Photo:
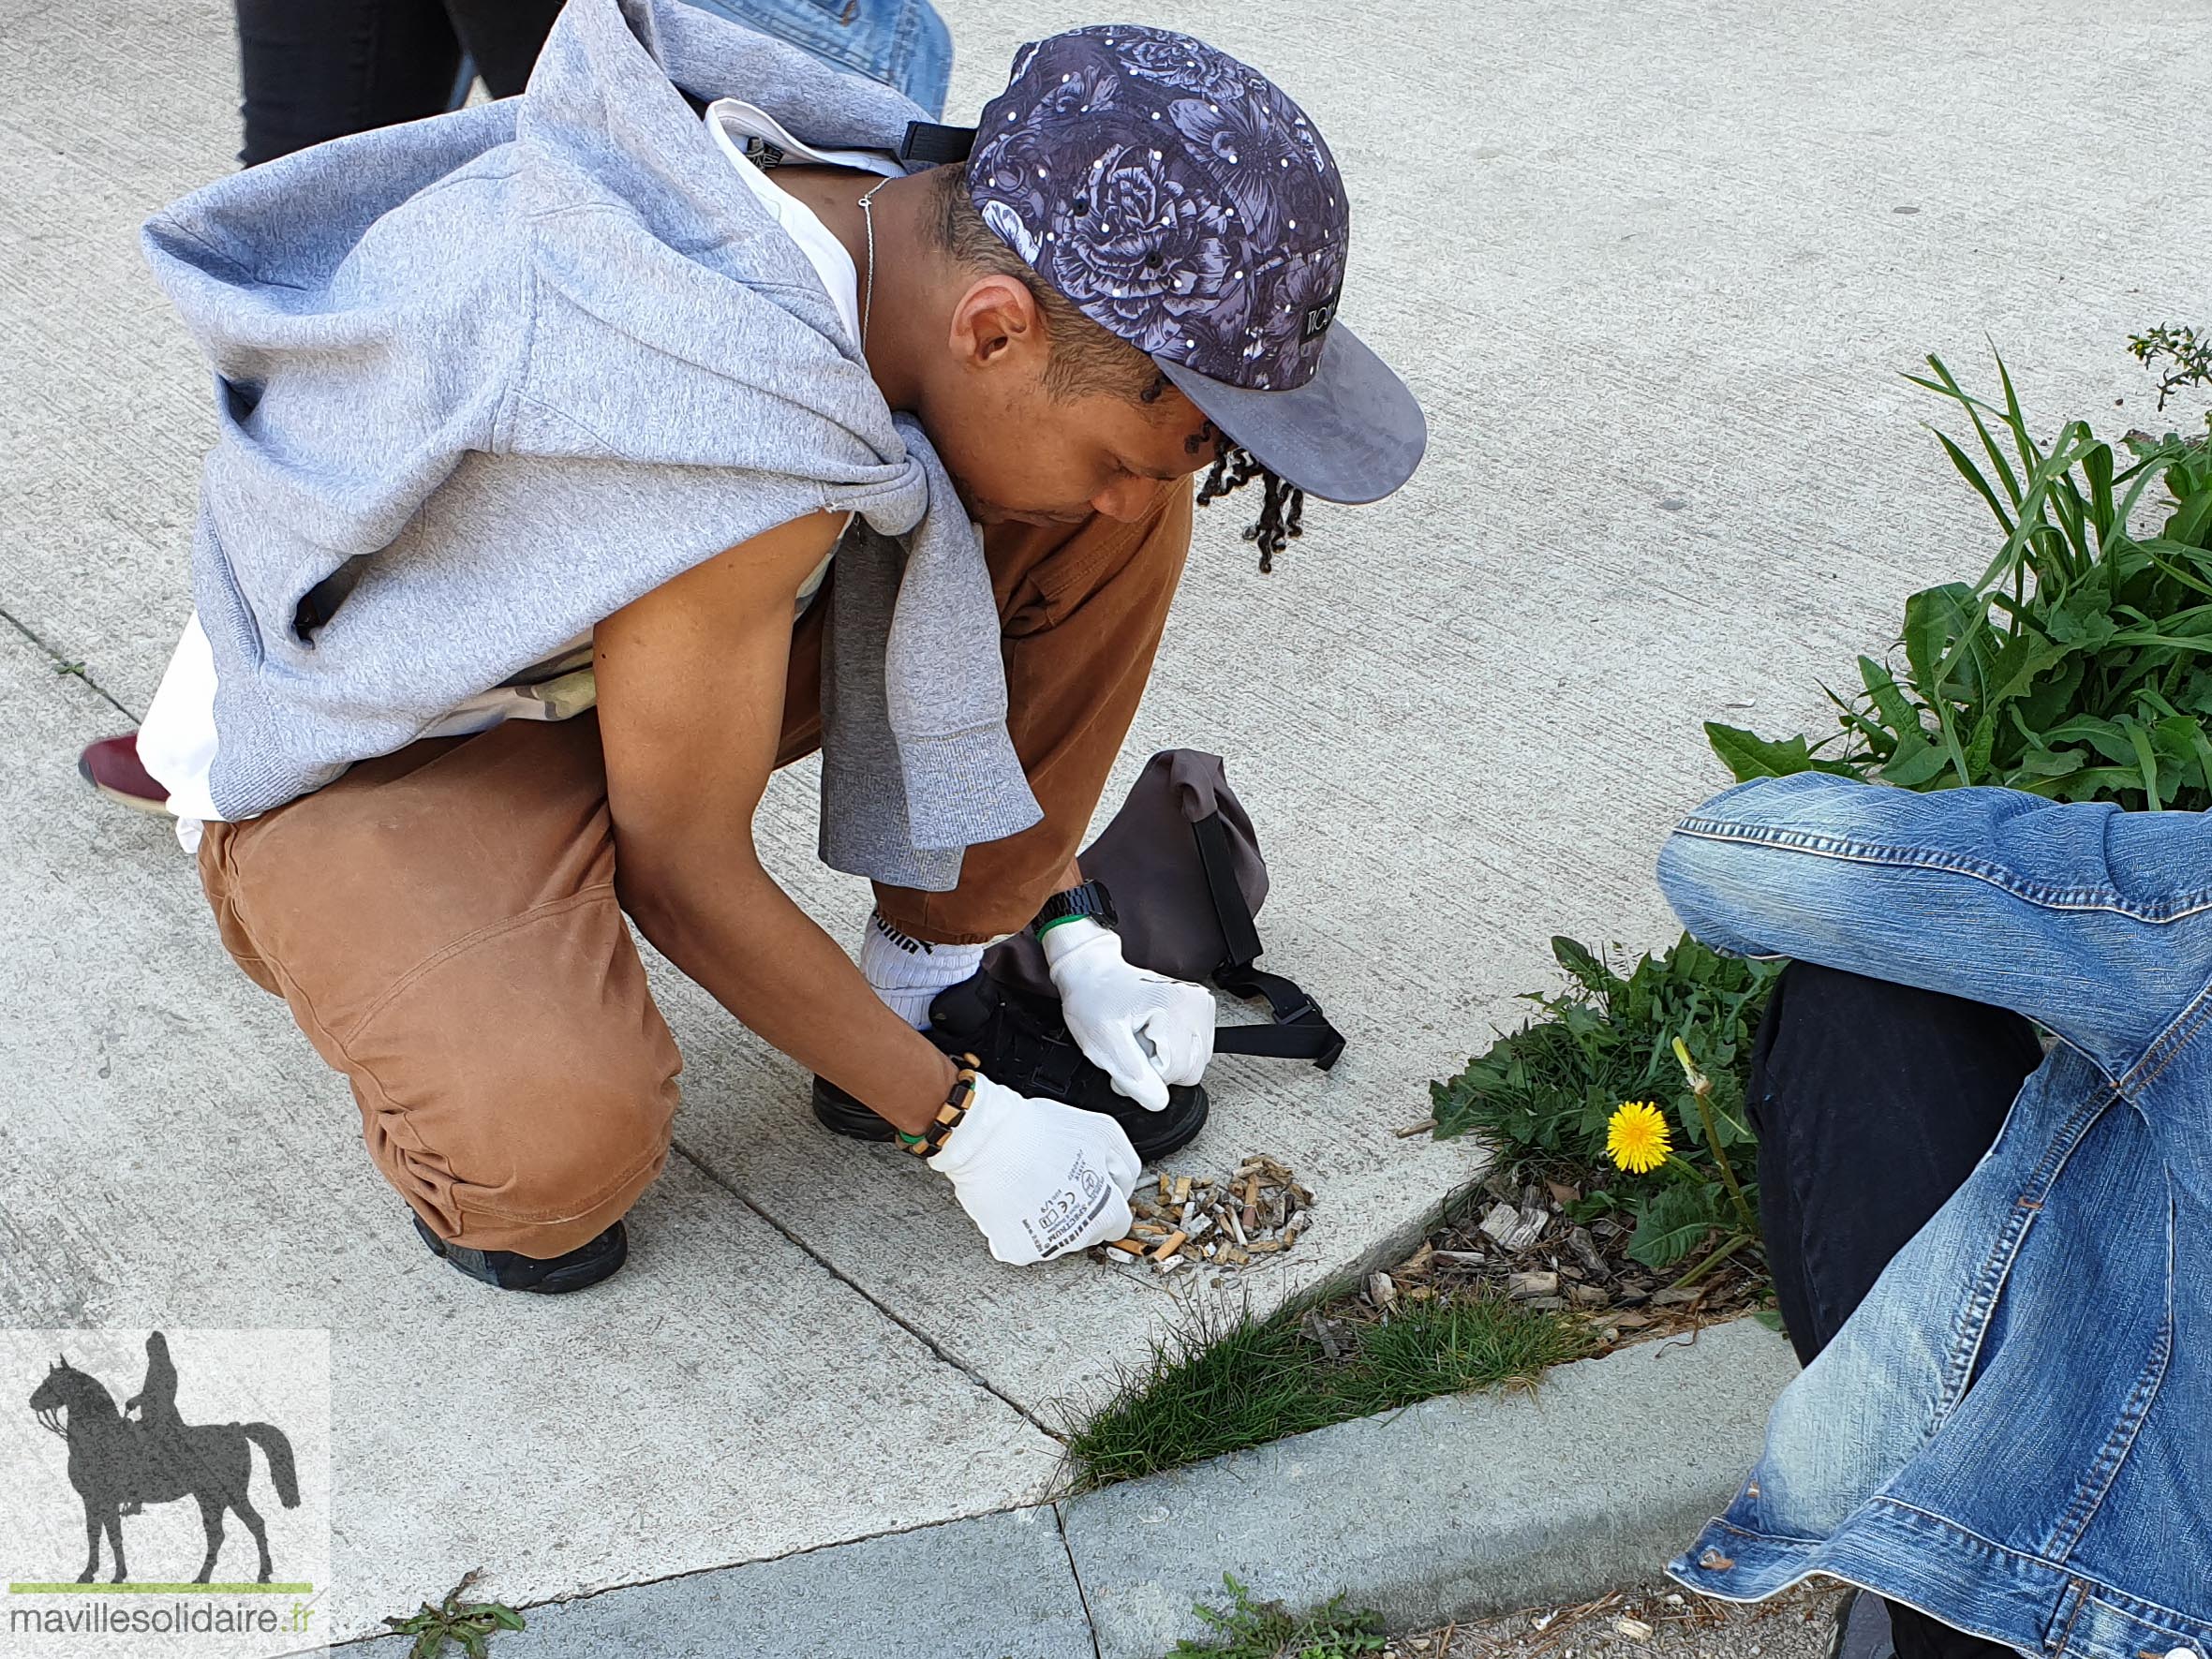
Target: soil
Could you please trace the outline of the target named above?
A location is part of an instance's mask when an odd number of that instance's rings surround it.
[[[1406,1259],[1320,1310],[1323,1318],[1357,1322],[1382,1317],[1397,1303],[1486,1294],[1574,1317],[1587,1327],[1594,1355],[1619,1345],[1687,1331],[1749,1311],[1772,1308],[1772,1295],[1759,1251],[1752,1246],[1712,1265],[1713,1251],[1700,1250],[1661,1272],[1628,1258],[1633,1225],[1625,1218],[1603,1216],[1579,1225],[1563,1213],[1583,1192],[1571,1168],[1525,1180],[1502,1168],[1451,1203],[1445,1218]],[[1508,1226],[1502,1206],[1515,1212]]]
[[[1447,1627],[1394,1634],[1380,1659],[1824,1659],[1837,1608],[1848,1592],[1848,1585],[1818,1576],[1763,1602],[1740,1606],[1692,1594],[1666,1581],[1626,1588],[1575,1607],[1530,1608]]]

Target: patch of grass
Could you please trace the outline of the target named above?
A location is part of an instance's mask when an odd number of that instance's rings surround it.
[[[1578,1322],[1492,1296],[1469,1296],[1452,1300],[1418,1303],[1384,1322],[1358,1329],[1358,1362],[1370,1375],[1378,1401],[1359,1414],[1412,1403],[1433,1396],[1534,1378],[1550,1366],[1584,1355],[1593,1344]]]
[[[1266,1444],[1280,1438],[1409,1404],[1438,1394],[1533,1379],[1546,1368],[1590,1353],[1594,1340],[1579,1321],[1486,1296],[1413,1304],[1383,1321],[1353,1328],[1350,1350],[1334,1356],[1302,1331],[1303,1310],[1293,1305],[1258,1319],[1247,1310],[1206,1315],[1179,1336],[1154,1340],[1148,1362],[1122,1369],[1114,1398],[1094,1417],[1072,1429],[1067,1443],[1075,1490],[1090,1489]]]
[[[1193,1611],[1217,1634],[1203,1643],[1181,1640],[1167,1659],[1348,1659],[1383,1652],[1386,1643],[1380,1616],[1371,1611],[1346,1613],[1342,1594],[1302,1620],[1289,1615],[1279,1602],[1254,1604],[1245,1586],[1225,1572],[1223,1578],[1230,1598],[1225,1609],[1197,1603]]]

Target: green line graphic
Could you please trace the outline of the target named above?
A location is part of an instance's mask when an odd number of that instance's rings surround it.
[[[7,1587],[10,1593],[51,1594],[309,1594],[314,1587],[307,1583],[145,1583],[10,1582]]]

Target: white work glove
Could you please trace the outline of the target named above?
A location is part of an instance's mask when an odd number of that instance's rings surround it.
[[[1133,1222],[1128,1199],[1138,1178],[1141,1164],[1123,1129],[1110,1117],[1043,1099],[1026,1097],[979,1074],[969,1110],[928,1164],[951,1180],[960,1204],[986,1237],[995,1259],[1014,1265],[1027,1265],[1128,1236]]]
[[[1217,1014],[1213,998],[1204,987],[1132,966],[1123,956],[1119,935],[1090,917],[1078,917],[1047,928],[1040,941],[1070,1031],[1086,1056],[1109,1074],[1115,1090],[1151,1111],[1165,1109],[1169,1084],[1197,1084],[1212,1057]]]

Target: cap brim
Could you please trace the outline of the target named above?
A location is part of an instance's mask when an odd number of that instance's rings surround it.
[[[1426,450],[1426,422],[1418,403],[1398,375],[1340,321],[1330,327],[1315,374],[1304,386],[1289,391],[1254,390],[1229,384],[1157,357],[1159,368],[1234,442],[1287,482],[1323,499],[1346,504],[1369,503],[1393,493],[1409,479]]]

